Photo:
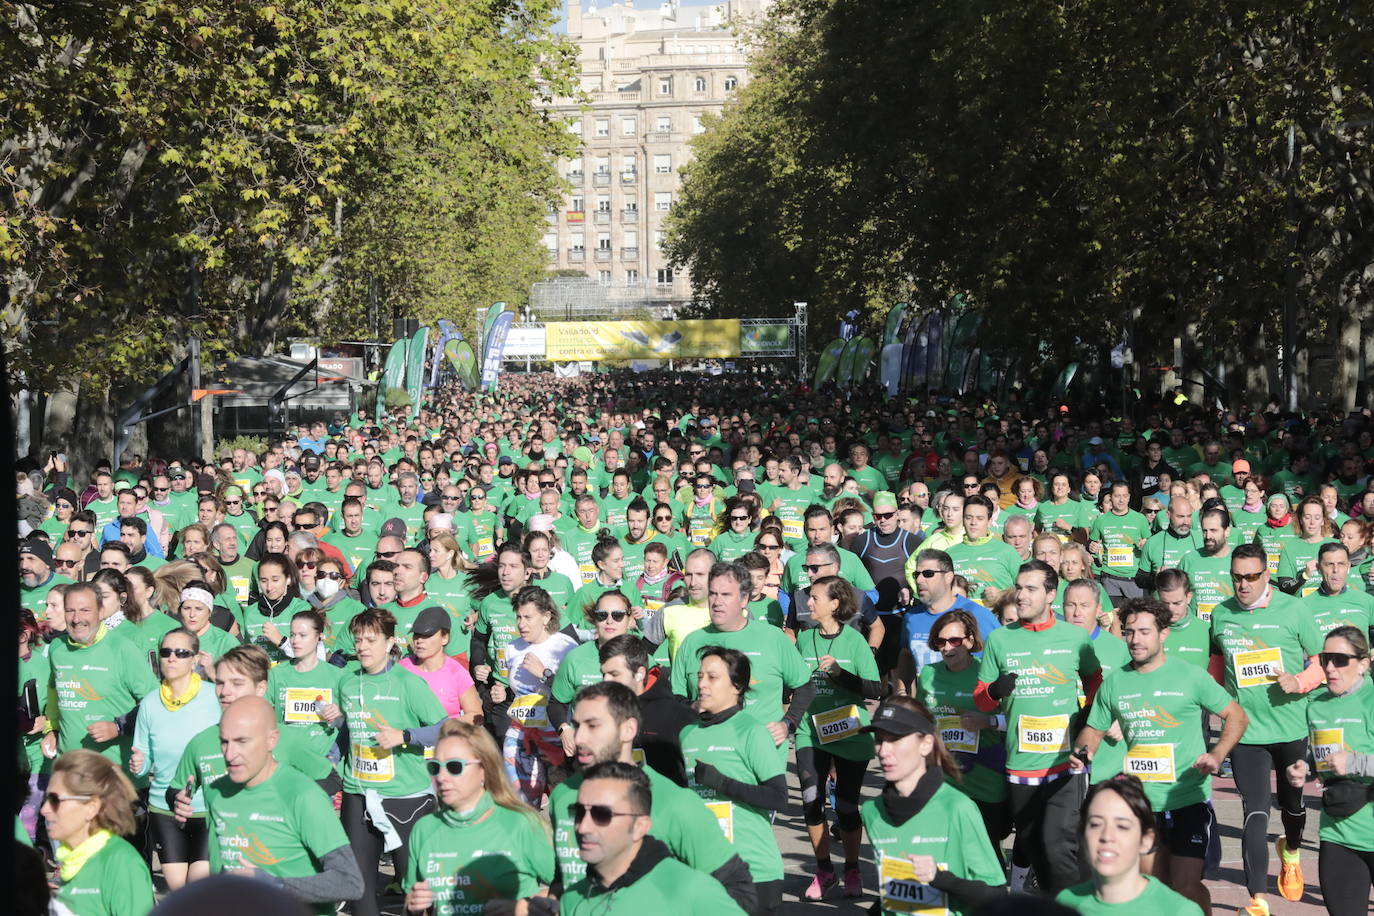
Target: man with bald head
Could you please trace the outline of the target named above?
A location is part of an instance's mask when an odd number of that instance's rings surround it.
[[[1193,507],[1188,499],[1182,496],[1176,496],[1171,500],[1167,510],[1167,526],[1148,538],[1142,551],[1139,578],[1145,587],[1153,588],[1155,575],[1161,570],[1167,568],[1179,568],[1184,558],[1200,550],[1204,545],[1199,531],[1194,528],[1192,522]]]
[[[246,694],[225,707],[219,726],[220,744],[228,772],[208,785],[205,791],[211,872],[229,872],[263,879],[282,888],[320,914],[334,914],[339,902],[357,900],[363,892],[363,881],[355,857],[328,796],[308,776],[278,762],[273,755],[279,736],[274,708],[261,696]]]

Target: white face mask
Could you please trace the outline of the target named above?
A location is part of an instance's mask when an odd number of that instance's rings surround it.
[[[321,598],[327,600],[337,594],[341,587],[341,584],[339,580],[328,578],[321,578],[316,581],[315,591]]]

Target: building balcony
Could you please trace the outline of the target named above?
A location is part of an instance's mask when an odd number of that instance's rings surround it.
[[[596,225],[606,225],[610,223],[611,215],[610,211],[606,210],[596,210],[593,214],[593,220]]]
[[[609,186],[611,180],[611,176],[609,172],[598,172],[593,174],[593,182],[594,186],[601,187]]]
[[[608,248],[597,248],[594,253],[594,260],[600,262],[607,262],[611,260],[611,250]]]
[[[638,209],[626,208],[621,210],[621,222],[624,224],[637,224],[639,220],[639,213]]]
[[[577,171],[575,172],[569,172],[567,178],[570,184],[574,186],[581,186],[585,184],[585,173],[581,171]]]
[[[627,185],[636,183],[638,176],[637,170],[627,170],[620,173],[620,180],[622,185]]]
[[[639,251],[638,247],[631,247],[625,246],[620,249],[620,256],[622,260],[638,260]]]
[[[568,251],[568,260],[571,262],[584,262],[586,255],[585,249],[579,248],[575,248]]]

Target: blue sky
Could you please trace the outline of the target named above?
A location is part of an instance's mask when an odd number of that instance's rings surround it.
[[[633,5],[635,9],[652,10],[658,9],[661,4],[661,0],[634,0]],[[679,8],[714,5],[722,0],[679,0]],[[565,0],[562,15],[556,31],[562,32],[566,31],[567,12],[568,4]],[[603,8],[611,5],[611,0],[598,0],[598,6]],[[581,0],[584,11],[589,7],[589,0]]]

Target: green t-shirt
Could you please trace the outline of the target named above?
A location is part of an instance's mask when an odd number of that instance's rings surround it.
[[[1128,510],[1123,516],[1109,511],[1097,516],[1090,528],[1090,540],[1099,542],[1102,546],[1101,551],[1095,559],[1094,566],[1098,573],[1131,579],[1137,571],[1141,552],[1140,542],[1151,536],[1150,525],[1143,515],[1133,510]]]
[[[489,655],[493,681],[505,684],[509,684],[509,646],[519,635],[510,596],[499,589],[485,597],[478,603],[478,617],[475,627],[476,632],[489,635]]]
[[[1246,744],[1273,744],[1301,739],[1306,729],[1306,694],[1285,694],[1275,681],[1280,673],[1297,674],[1303,670],[1309,657],[1321,651],[1322,639],[1311,616],[1297,599],[1273,589],[1266,606],[1246,611],[1232,598],[1216,607],[1211,624],[1212,649],[1225,658],[1225,687],[1240,703],[1251,720],[1243,738]]]
[[[1333,751],[1341,750],[1367,754],[1374,752],[1374,734],[1369,723],[1374,722],[1374,691],[1367,677],[1351,692],[1338,697],[1323,686],[1313,693],[1307,707],[1309,738],[1318,777],[1324,782],[1333,775],[1326,757]],[[1320,823],[1320,839],[1363,852],[1374,852],[1374,806],[1367,801],[1360,810],[1345,818],[1335,818],[1323,811]],[[1349,777],[1367,785],[1372,781],[1367,777]]]
[[[1130,652],[1124,642],[1108,630],[1097,628],[1092,636],[1093,647],[1101,668],[1103,678],[1131,662]],[[1124,742],[1104,737],[1093,760],[1090,776],[1090,784],[1096,784],[1110,778],[1121,771],[1126,750]],[[1080,707],[1086,706],[1086,695],[1080,692],[1079,699]]]
[[[377,539],[375,534],[364,530],[359,535],[350,537],[341,531],[331,532],[322,539],[325,543],[337,549],[348,563],[355,582],[362,582],[368,566],[374,558]]]
[[[292,617],[298,612],[310,609],[310,605],[301,598],[292,598],[280,613],[270,618],[263,613],[259,602],[250,602],[243,607],[240,636],[246,644],[255,645],[265,650],[274,663],[285,661],[287,657],[281,645],[264,636],[264,628],[267,623],[273,623],[283,638],[289,634]]]
[[[581,688],[603,680],[599,658],[599,647],[596,641],[588,641],[569,651],[563,658],[554,677],[550,690],[551,697],[554,701],[565,704],[571,703],[576,694]]]
[[[990,588],[1001,591],[1014,586],[1017,571],[1023,562],[1014,548],[998,538],[989,535],[976,544],[966,537],[962,542],[951,546],[947,551],[954,564],[954,571],[968,580],[971,600],[980,601],[985,589]]]
[[[141,916],[151,911],[155,903],[150,870],[135,847],[121,837],[111,836],[103,848],[93,855],[69,881],[60,881],[54,896],[52,912],[73,916]]]
[[[709,545],[709,549],[720,561],[731,562],[754,550],[754,541],[757,536],[755,532],[751,531],[740,533],[727,529],[713,539]]]
[[[1367,633],[1374,622],[1374,598],[1369,593],[1347,585],[1340,594],[1328,595],[1322,587],[1300,599],[1312,617],[1318,633],[1324,636],[1336,627],[1346,625],[1357,627],[1361,633]]]
[[[696,870],[671,857],[661,858],[647,873],[635,878],[631,884],[616,884],[611,890],[595,884],[585,877],[567,888],[559,902],[560,916],[607,916],[671,912],[693,916],[741,916],[744,912],[728,895],[722,885],[709,875]]]
[[[917,697],[934,715],[945,746],[966,769],[961,780],[955,787],[977,802],[998,803],[1007,798],[1007,783],[1002,764],[1005,759],[1005,734],[993,727],[971,732],[962,725],[961,716],[967,714],[987,716],[976,707],[973,699],[978,677],[978,666],[976,662],[959,672],[950,671],[943,660],[922,666],[918,672]]]
[[[1187,555],[1179,568],[1188,573],[1193,587],[1191,613],[1204,622],[1209,622],[1216,606],[1235,595],[1230,573],[1231,559],[1229,546],[1223,555],[1211,556],[1199,552]]]
[[[1210,622],[1198,619],[1191,611],[1170,626],[1165,648],[1166,653],[1206,672],[1210,663],[1211,646],[1210,635]]]
[[[767,810],[720,796],[715,789],[696,785],[693,774],[698,760],[712,765],[724,776],[747,784],[758,785],[785,773],[785,760],[778,753],[770,734],[761,722],[747,715],[737,714],[722,722],[709,726],[698,723],[687,724],[680,734],[680,743],[689,784],[716,818],[728,842],[749,867],[755,882],[779,880],[784,876],[782,858]]]
[[[317,875],[321,859],[329,853],[348,846],[348,838],[328,796],[306,776],[290,766],[281,765],[261,784],[250,787],[233,782],[226,774],[206,787],[207,820],[211,871],[215,873],[251,865],[265,874],[284,878]],[[312,913],[330,915],[337,907],[327,903],[311,905]]]
[[[939,786],[921,810],[899,826],[887,813],[881,798],[868,800],[861,806],[861,817],[876,859],[878,875],[878,912],[883,914],[946,913],[956,916],[972,912],[974,905],[916,880],[909,856],[932,856],[938,868],[962,879],[979,881],[992,886],[1003,886],[1006,880],[975,802],[946,783]]]
[[[148,660],[150,665],[156,667],[161,640],[167,633],[180,627],[180,623],[167,614],[156,610],[138,623],[127,619],[111,630],[111,635],[127,640]]]
[[[782,521],[784,537],[788,547],[799,551],[805,549],[804,521],[803,517],[806,509],[815,501],[815,494],[805,486],[797,490],[781,487],[773,491],[771,496],[779,502],[775,509],[770,501],[764,505]]]
[[[170,785],[181,789],[190,784],[194,790],[193,807],[201,807],[203,787],[228,773],[221,750],[218,724],[204,729],[188,741]],[[279,738],[273,753],[274,758],[284,765],[292,767],[315,782],[327,777],[333,768],[331,762],[317,753],[305,743],[304,736],[295,729],[278,728]]]
[[[796,747],[815,747],[842,758],[852,760],[870,760],[874,754],[874,744],[871,734],[859,731],[870,722],[864,698],[860,691],[842,685],[819,669],[819,658],[828,655],[834,658],[837,669],[862,680],[879,680],[879,674],[873,654],[861,633],[855,628],[842,625],[835,636],[824,636],[817,626],[798,632],[796,646],[810,672],[816,694],[796,732]]]
[[[33,682],[40,710],[46,710],[49,704],[49,692],[52,681],[51,667],[46,648],[39,646],[31,649],[28,658],[20,657],[18,662],[19,668],[18,684],[20,689],[18,696],[22,697],[24,687],[29,681]],[[21,743],[30,774],[45,773],[50,770],[50,760],[42,753],[41,746],[43,731],[32,734],[27,734],[21,737]]]
[[[1055,533],[1065,536],[1069,533],[1056,523],[1062,520],[1072,528],[1083,527],[1082,514],[1083,503],[1068,498],[1063,504],[1056,504],[1050,501],[1042,501],[1038,504],[1035,514],[1035,525],[1038,530]]]
[[[1147,883],[1145,890],[1133,900],[1119,904],[1103,903],[1096,898],[1093,881],[1089,881],[1063,890],[1056,898],[1056,902],[1068,907],[1085,916],[1133,916],[1144,913],[1169,914],[1173,916],[1202,916],[1202,911],[1196,904],[1166,886],[1153,876],[1145,876]]]
[[[745,695],[744,713],[760,723],[778,722],[784,713],[783,690],[800,687],[811,679],[811,670],[802,659],[796,647],[781,630],[764,621],[748,619],[744,627],[735,631],[722,631],[712,624],[692,632],[684,638],[675,655],[671,675],[671,686],[674,693],[692,700],[697,699],[697,675],[700,668],[699,650],[714,645],[738,650],[748,656],[751,664],[751,686]],[[785,743],[781,755],[786,756]]]
[[[515,900],[534,895],[553,880],[554,857],[547,826],[539,818],[494,804],[487,794],[477,808],[489,810],[489,815],[461,819],[448,809],[426,815],[417,822],[409,840],[409,858],[403,884],[407,891],[423,879],[435,896],[433,912],[438,916],[477,913],[491,900]]]
[[[1013,692],[999,704],[1007,720],[1007,773],[1029,779],[1042,778],[1067,768],[1072,733],[1071,722],[1078,709],[1079,682],[1099,673],[1100,666],[1087,631],[1052,619],[1048,628],[1031,630],[1019,624],[1002,627],[988,635],[978,673],[978,681],[991,684],[1003,673],[1015,672],[1018,676]]]
[[[575,584],[579,586],[593,580],[598,572],[592,560],[592,552],[595,547],[600,529],[587,530],[575,522],[564,531],[561,537],[563,548],[577,561],[581,582]]]
[[[97,722],[111,722],[131,712],[147,694],[158,689],[159,684],[147,657],[129,640],[116,637],[102,626],[103,632],[91,646],[79,647],[66,638],[59,638],[47,648],[58,713],[57,732],[59,753],[79,748],[96,751],[126,771],[133,732],[99,744],[87,734],[87,726]]]
[[[567,576],[547,568],[545,577],[541,578],[532,574],[529,580],[529,585],[537,585],[548,593],[554,604],[561,612],[565,611],[581,583],[574,584]]]
[[[1187,535],[1180,537],[1167,528],[1148,537],[1141,558],[1140,567],[1148,572],[1156,572],[1165,568],[1179,568],[1184,557],[1200,549],[1204,543],[1198,529],[1191,529]]]
[[[1164,663],[1151,672],[1141,672],[1129,665],[1107,675],[1091,709],[1087,725],[1105,732],[1114,720],[1120,723],[1123,735],[1123,754],[1118,769],[1139,777],[1154,812],[1173,810],[1210,799],[1212,779],[1191,766],[1207,749],[1201,726],[1201,710],[1219,714],[1233,698],[1202,669],[1167,654]]]
[[[444,708],[423,679],[394,663],[381,673],[370,675],[360,670],[351,673],[339,684],[344,699],[339,705],[347,722],[349,742],[339,766],[345,792],[357,794],[373,789],[386,798],[409,796],[425,791],[431,785],[424,763],[424,747],[411,744],[385,750],[375,744],[379,728],[409,729],[437,724],[447,718]]]
[[[278,664],[269,670],[267,698],[276,710],[281,729],[298,732],[307,746],[323,757],[328,754],[337,737],[337,730],[324,723],[317,713],[318,709],[331,704],[341,704],[341,684],[345,677],[344,670],[328,663],[318,661],[309,672],[300,672],[289,662]]]
[[[840,577],[849,582],[862,592],[873,591],[876,587],[871,576],[861,559],[855,554],[845,548],[835,545],[840,558]],[[809,575],[804,569],[806,553],[804,548],[797,551],[785,565],[780,579],[779,592],[790,594],[799,589],[809,588],[811,583]]]
[[[720,825],[695,792],[678,785],[645,765],[643,770],[649,780],[651,789],[651,834],[666,845],[676,858],[701,873],[709,875],[724,864],[735,852],[729,845],[721,842]],[[554,846],[558,870],[566,887],[586,875],[586,864],[580,857],[574,828],[568,808],[576,799],[583,777],[579,772],[556,787],[550,794],[548,812],[554,828]]]

